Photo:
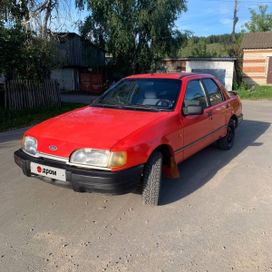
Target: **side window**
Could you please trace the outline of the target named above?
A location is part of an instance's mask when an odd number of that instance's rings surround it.
[[[206,95],[199,81],[200,80],[191,80],[187,85],[186,91],[183,104],[183,112],[186,113],[186,107],[189,106],[194,105],[201,106],[204,108],[206,108],[208,106],[207,99]]]
[[[212,106],[221,103],[223,100],[224,102],[224,98],[220,90],[220,89],[215,82],[211,79],[202,79],[203,83],[208,95],[208,97]]]

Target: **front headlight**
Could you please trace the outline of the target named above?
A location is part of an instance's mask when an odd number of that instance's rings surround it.
[[[111,152],[107,150],[94,149],[90,148],[83,148],[85,149],[81,149],[77,150],[71,155],[70,162],[74,164],[84,165],[92,167],[99,167],[103,168],[120,167],[124,165],[125,165],[127,159],[126,152]]]
[[[28,153],[32,155],[36,155],[37,151],[37,141],[34,137],[26,136],[25,136],[22,141],[22,149],[27,153]]]

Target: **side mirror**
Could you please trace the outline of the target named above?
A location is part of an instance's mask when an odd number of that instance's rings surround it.
[[[199,115],[203,114],[203,107],[201,106],[194,105],[190,105],[186,107],[185,108],[185,112],[184,110],[185,115]]]

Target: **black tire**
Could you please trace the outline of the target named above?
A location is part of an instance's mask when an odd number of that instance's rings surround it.
[[[235,136],[235,129],[236,125],[235,121],[231,119],[229,123],[227,128],[227,132],[226,136],[218,140],[217,145],[218,143],[218,148],[224,150],[229,150],[233,147]]]
[[[82,189],[82,188],[76,184],[72,183],[72,188],[75,192],[82,193],[85,191],[83,190]]]
[[[159,199],[161,183],[162,175],[162,154],[159,152],[154,152],[151,156],[148,161],[145,165],[143,175],[143,188],[142,195],[143,203],[146,205],[153,206],[157,206],[159,203]]]

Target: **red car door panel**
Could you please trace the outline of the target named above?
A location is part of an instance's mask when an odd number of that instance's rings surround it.
[[[210,109],[212,117],[212,130],[214,131],[213,136],[214,141],[215,141],[226,134],[226,112],[229,111],[229,105],[220,89],[220,88],[215,81],[209,78],[205,78],[207,79],[202,79],[202,82],[208,97],[210,105]]]
[[[185,94],[183,105],[183,116],[181,116],[182,120],[183,130],[183,145],[181,149],[179,149],[183,151],[184,160],[190,156],[206,146],[211,142],[211,136],[210,134],[212,130],[211,111],[208,107],[207,97],[203,88],[199,80],[193,80],[188,82]],[[204,112],[200,115],[186,115],[186,106],[196,105],[204,107]]]

